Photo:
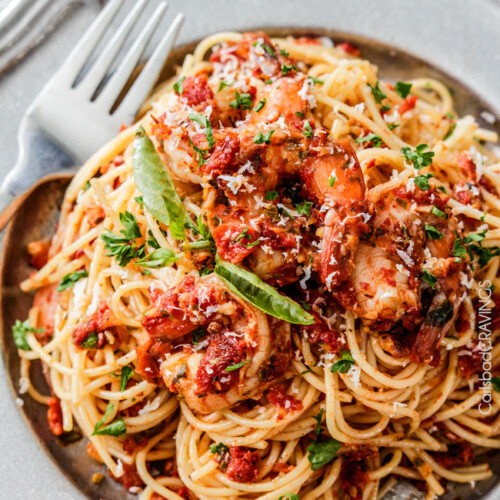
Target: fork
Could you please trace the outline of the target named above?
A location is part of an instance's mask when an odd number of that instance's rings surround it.
[[[10,0],[0,11],[0,74],[9,69],[18,62],[34,48],[42,42],[69,13],[83,3],[83,0]]]
[[[160,41],[142,70],[116,107],[116,102],[135,69],[147,45],[158,26],[167,8],[167,2],[160,1],[154,12],[121,61],[116,70],[101,87],[110,67],[138,19],[148,0],[135,0],[127,16],[81,80],[76,81],[112,21],[125,4],[124,0],[110,0],[76,46],[58,71],[45,86],[28,109],[22,120],[18,134],[19,153],[17,162],[7,175],[0,188],[0,232],[30,193],[30,188],[44,176],[71,166],[80,165],[104,144],[116,135],[121,125],[132,123],[141,105],[158,79],[167,57],[176,39],[184,19],[182,13],[177,15]]]

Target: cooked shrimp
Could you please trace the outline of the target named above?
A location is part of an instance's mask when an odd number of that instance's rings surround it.
[[[306,161],[302,174],[309,189],[323,205],[320,211],[326,211],[324,231],[321,246],[321,262],[320,275],[329,290],[336,287],[348,278],[354,267],[354,252],[358,244],[361,232],[366,227],[364,223],[366,217],[365,186],[362,171],[354,151],[347,141],[335,143],[328,141],[316,148],[312,156]]]
[[[371,207],[372,217],[372,233],[360,244],[354,260],[354,269],[348,281],[333,293],[346,309],[352,310],[367,324],[378,331],[388,331],[399,321],[408,331],[418,331],[411,358],[418,363],[429,363],[458,310],[462,299],[464,288],[463,261],[453,257],[453,248],[458,230],[458,220],[446,211],[445,203],[436,192],[419,190],[415,192],[402,188],[385,194],[382,199],[374,201]],[[422,307],[422,295],[433,293],[432,303],[423,324],[418,323]],[[430,211],[434,205],[442,214],[442,218]],[[427,283],[421,278],[424,271],[427,275]]]
[[[195,412],[208,413],[230,407],[237,402],[260,394],[274,381],[284,374],[289,360],[290,329],[288,324],[268,317],[259,310],[231,294],[219,280],[212,275],[208,278],[199,279],[189,276],[178,286],[164,293],[155,293],[151,307],[146,313],[142,322],[151,339],[170,344],[170,349],[159,358],[159,367],[162,378],[169,389],[179,394]],[[185,336],[194,332],[192,339]]]

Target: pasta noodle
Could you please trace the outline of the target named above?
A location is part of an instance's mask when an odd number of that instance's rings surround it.
[[[463,484],[489,478],[493,472],[480,457],[486,448],[500,448],[500,395],[483,376],[499,374],[498,331],[492,294],[498,282],[500,228],[499,159],[482,145],[498,140],[495,133],[479,127],[471,116],[457,118],[449,90],[440,82],[426,78],[393,85],[378,80],[377,69],[346,43],[335,47],[321,39],[269,39],[263,34],[220,33],[201,41],[173,79],[162,84],[143,107],[138,123],[124,129],[79,170],[66,192],[48,259],[21,287],[25,292],[38,291],[27,323],[16,328],[28,344],[20,346],[22,385],[37,402],[49,404],[49,425],[56,435],[78,429],[89,440],[88,453],[105,464],[112,476],[143,499],[285,499],[382,498],[402,477],[421,484],[432,499],[446,492],[441,479]],[[52,397],[40,395],[29,381],[30,364],[38,359],[46,365]],[[231,342],[228,332],[252,346],[252,355],[235,358],[241,342],[210,358],[218,342]],[[265,303],[237,286],[237,282],[274,298]],[[202,368],[214,393],[198,390]],[[43,241],[29,250],[35,258],[43,251]],[[216,373],[222,356],[234,356]],[[255,275],[283,293],[269,291]],[[272,375],[278,359],[284,360],[283,369]],[[330,170],[320,179],[325,157]],[[200,303],[224,295],[203,309]],[[142,180],[144,170],[157,176]],[[299,189],[289,188],[299,178]],[[166,167],[156,170],[160,158]],[[341,170],[331,166],[342,160]]]

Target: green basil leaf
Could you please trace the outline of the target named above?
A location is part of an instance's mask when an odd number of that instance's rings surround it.
[[[123,419],[119,419],[113,422],[105,427],[102,427],[113,410],[114,408],[114,403],[110,403],[107,407],[102,419],[98,421],[95,425],[92,435],[101,435],[120,436],[126,433],[126,427],[125,423]]]
[[[129,366],[125,366],[121,369],[120,380],[120,392],[122,392],[126,389],[128,381],[132,376],[134,372],[132,368]]]
[[[347,373],[354,364],[354,359],[349,351],[345,350],[341,350],[341,359],[334,363],[331,368],[331,373],[339,372],[343,374]]]
[[[264,312],[270,315],[294,324],[298,324],[309,325],[315,322],[314,317],[302,309],[299,304],[288,297],[280,294],[277,290],[264,282],[256,275],[238,266],[222,260],[216,255],[216,261],[215,272],[223,281],[233,293],[246,300]]]
[[[90,349],[94,349],[97,347],[98,343],[98,334],[94,331],[89,334],[80,345],[83,348]]]
[[[317,436],[320,436],[321,432],[321,425],[324,412],[325,411],[322,407],[318,415],[312,417],[317,421],[315,432]]]
[[[165,248],[161,248],[155,250],[142,259],[134,263],[142,267],[151,268],[167,267],[175,262],[183,256],[183,254],[177,254],[170,249]]]
[[[328,438],[321,441],[312,441],[310,445],[306,448],[309,452],[308,459],[311,464],[311,469],[315,471],[332,461],[341,447],[341,443],[333,438]]]
[[[174,84],[173,88],[175,92],[179,95],[182,95],[183,91],[183,84],[186,77],[184,76],[183,76]]]
[[[398,81],[395,86],[395,90],[398,95],[403,98],[406,98],[410,92],[412,87],[412,84],[399,81]]]
[[[427,269],[423,269],[422,276],[421,275],[422,280],[426,282],[433,289],[434,289],[437,282],[438,281],[436,276],[428,270]]]
[[[57,291],[63,291],[67,289],[72,287],[76,282],[82,278],[88,277],[88,272],[85,270],[80,270],[75,272],[65,275],[60,282],[57,288]]]
[[[18,349],[26,351],[32,350],[27,341],[26,334],[27,332],[38,333],[44,333],[44,328],[36,329],[31,327],[28,320],[21,322],[20,320],[16,320],[15,324],[12,327],[13,337],[15,345]]]
[[[281,496],[280,496],[278,500],[300,500],[300,499],[299,495],[295,494],[286,494]]]
[[[174,237],[178,239],[184,239],[184,230],[185,212],[183,204],[177,192],[169,174],[153,143],[142,126],[137,130],[134,142],[133,161],[133,171],[136,184],[143,197],[145,205],[154,217],[167,226]]]

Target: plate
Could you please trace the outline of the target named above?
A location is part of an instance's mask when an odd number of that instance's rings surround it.
[[[11,339],[10,327],[16,319],[25,317],[31,304],[31,297],[20,292],[17,285],[33,271],[27,265],[26,244],[30,241],[51,235],[58,215],[58,208],[65,186],[61,184],[51,194],[50,199],[34,198],[30,209],[16,217],[9,230],[16,243],[5,251],[0,267],[2,290],[0,298],[0,328],[4,350],[4,358],[8,376],[14,393],[19,377],[19,361]],[[499,108],[500,90],[495,98],[491,92],[481,93],[482,99],[470,89],[479,90],[470,77],[471,65],[468,72],[462,66],[462,73],[454,71],[454,76],[450,76],[428,62],[392,46],[358,35],[324,29],[302,27],[298,28],[275,28],[266,30],[272,35],[311,35],[330,36],[334,40],[351,42],[361,49],[362,55],[379,66],[381,76],[385,79],[392,80],[426,76],[440,79],[454,91],[455,105],[460,115],[471,113],[478,118],[484,109],[494,113]],[[79,497],[113,500],[120,498],[137,498],[126,494],[122,487],[109,478],[98,487],[90,480],[94,472],[103,472],[102,468],[86,455],[83,442],[63,447],[49,432],[46,423],[45,408],[26,397],[21,411],[39,443],[80,493]],[[445,498],[495,499],[500,495],[500,488],[493,490],[495,480],[480,483],[474,492],[468,486],[456,488]],[[29,477],[25,481],[32,481],[42,488],[39,498],[51,498],[51,479],[46,477]],[[183,58],[184,54],[192,50],[194,44],[188,44],[176,50],[170,59],[166,74],[172,73],[172,66]],[[224,28],[209,29],[195,25],[190,32],[206,34]],[[250,29],[258,28],[258,24],[252,25],[241,19],[233,25]],[[39,367],[34,377],[43,387],[44,383],[42,371]],[[244,11],[243,5],[263,5],[261,1],[243,1],[238,3]],[[313,1],[310,7],[325,8],[326,2]],[[68,488],[68,495],[60,498],[75,498],[77,494],[75,490]],[[279,13],[273,11],[273,24],[279,24]],[[201,17],[199,13],[187,17],[199,22]],[[9,498],[19,498],[19,491],[15,490]],[[226,19],[227,28],[231,26],[231,21]],[[500,128],[497,121],[496,131],[500,133]],[[499,460],[490,459],[498,465]],[[333,8],[324,12],[334,12]],[[492,128],[488,123],[481,124]],[[223,1],[213,3],[227,4]],[[344,5],[348,2],[336,2]]]

